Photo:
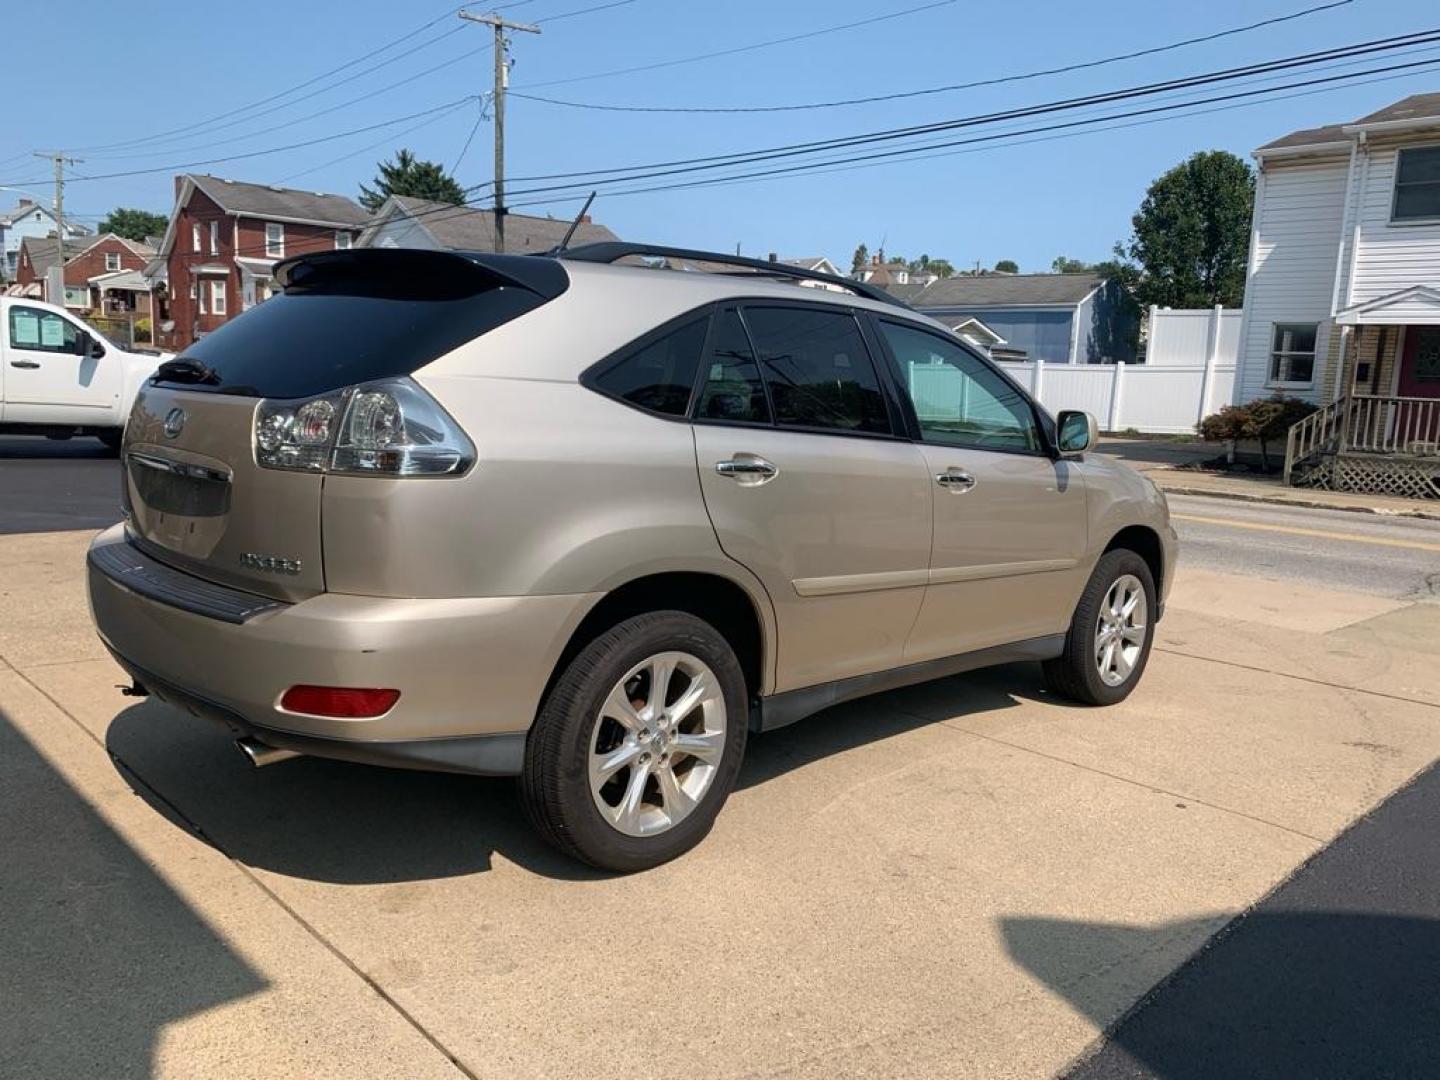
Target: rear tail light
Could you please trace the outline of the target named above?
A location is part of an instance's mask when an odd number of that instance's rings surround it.
[[[311,685],[297,685],[287,689],[280,699],[280,707],[288,712],[335,718],[355,719],[379,717],[390,710],[400,697],[400,691],[393,689],[328,687]]]
[[[456,475],[465,472],[476,459],[473,444],[433,398],[410,379],[398,378],[349,388],[305,401],[261,401],[255,416],[255,452],[257,464],[267,468],[388,476]]]

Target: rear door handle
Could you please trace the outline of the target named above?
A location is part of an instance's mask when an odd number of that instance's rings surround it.
[[[765,483],[775,478],[779,472],[777,467],[759,456],[750,454],[740,454],[727,460],[716,462],[714,467],[717,474],[734,479],[738,482],[751,486]]]
[[[41,365],[37,362],[25,360],[11,360],[10,365],[15,368],[26,369],[38,369]]]
[[[962,469],[953,466],[935,476],[935,482],[953,493],[966,493],[973,489],[977,482],[975,477]]]

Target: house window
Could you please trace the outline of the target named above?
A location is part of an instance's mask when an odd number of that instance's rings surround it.
[[[211,312],[216,315],[226,315],[226,281],[222,279],[215,279],[210,282],[211,305]]]
[[[199,223],[192,223],[192,250],[195,252],[202,252],[201,229]]]
[[[121,270],[121,256],[117,253],[105,253],[105,268],[107,272],[117,272]]]
[[[1310,385],[1313,381],[1316,343],[1318,323],[1278,323],[1273,326],[1269,373],[1269,383],[1284,385]]]
[[[352,244],[352,236],[348,231],[337,230],[334,235],[334,246],[336,250],[347,250],[351,248]]]
[[[1440,221],[1440,146],[1402,148],[1398,154],[1392,221]]]
[[[212,220],[209,224],[209,254],[214,255],[219,255],[219,241],[220,223],[216,220]]]
[[[202,315],[207,314],[205,289],[203,289],[198,281],[192,281],[191,288],[191,298],[197,302],[197,314]]]
[[[265,223],[265,256],[271,258],[282,258],[284,254],[284,226],[280,223]]]

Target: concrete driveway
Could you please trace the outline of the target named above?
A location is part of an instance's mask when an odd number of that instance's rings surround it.
[[[23,1076],[797,1076],[1036,1077],[1062,1070],[1148,990],[1346,827],[1440,755],[1440,605],[1183,568],[1144,683],[1123,706],[1085,711],[1048,697],[1034,666],[1006,667],[852,703],[753,742],[740,784],[710,838],[692,854],[651,873],[617,879],[593,874],[553,854],[525,828],[510,783],[389,771],[303,759],[252,772],[222,733],[153,703],[127,700],[88,623],[81,584],[87,531],[0,536],[0,1000],[0,1074]]]

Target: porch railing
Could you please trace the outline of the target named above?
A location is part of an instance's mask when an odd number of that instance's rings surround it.
[[[1396,453],[1422,457],[1440,456],[1440,398],[1354,395],[1351,399],[1352,405],[1342,418],[1338,451],[1376,454]]]
[[[1440,398],[1364,395],[1350,395],[1339,399],[1293,425],[1287,434],[1284,482],[1288,486],[1297,467],[1328,454],[1392,454],[1413,457],[1440,457]]]

